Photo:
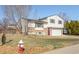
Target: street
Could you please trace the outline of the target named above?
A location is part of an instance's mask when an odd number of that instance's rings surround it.
[[[51,51],[43,53],[45,54],[79,54],[79,44],[71,46],[70,46],[58,49]]]

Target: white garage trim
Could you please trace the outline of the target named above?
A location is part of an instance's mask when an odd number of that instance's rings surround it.
[[[52,29],[51,32],[51,36],[61,36],[62,34],[62,29]]]

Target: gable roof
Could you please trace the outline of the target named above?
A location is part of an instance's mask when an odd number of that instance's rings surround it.
[[[49,16],[38,19],[40,20],[44,20],[48,18],[49,17],[53,16],[57,16],[61,18],[62,20],[63,18],[58,15],[51,15]]]
[[[47,23],[47,22],[40,20],[28,20],[29,22],[40,23]]]
[[[53,16],[55,15],[49,15],[51,16],[47,16],[39,19],[39,20],[43,20],[49,17]]]
[[[40,23],[48,23],[44,21],[37,19],[39,20],[31,19],[23,18],[21,19],[28,20],[28,22]]]
[[[32,22],[39,23],[48,23],[46,22],[41,20],[44,20],[48,18],[49,17],[53,16],[57,16],[63,19],[63,18],[58,15],[49,15],[51,16],[44,17],[37,20],[33,19],[23,18],[21,19],[28,20],[28,22]]]

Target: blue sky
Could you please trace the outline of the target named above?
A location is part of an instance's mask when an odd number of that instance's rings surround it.
[[[4,16],[3,8],[4,7],[0,6],[0,18],[1,20]]]
[[[40,18],[52,15],[57,14],[61,12],[67,13],[66,14],[70,19],[75,20],[79,20],[79,5],[33,5],[32,7],[32,11],[29,13],[31,13],[30,16],[31,14],[30,18]],[[34,12],[35,14],[37,16],[34,16]]]
[[[41,18],[52,15],[57,14],[61,12],[67,13],[65,14],[71,18],[69,19],[75,20],[79,20],[79,5],[32,5],[31,12],[30,10],[29,18],[31,18],[36,19]],[[1,5],[0,7],[0,20],[3,16],[4,17],[3,9]]]

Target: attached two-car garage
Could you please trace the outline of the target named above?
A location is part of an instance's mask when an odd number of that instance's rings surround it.
[[[51,33],[48,35],[53,36],[61,36],[63,33],[63,29],[61,29],[57,28],[59,29],[55,28],[56,29],[51,28],[51,29],[47,31]]]
[[[62,30],[60,29],[52,29],[51,35],[54,36],[61,36],[62,34]]]

